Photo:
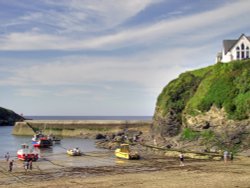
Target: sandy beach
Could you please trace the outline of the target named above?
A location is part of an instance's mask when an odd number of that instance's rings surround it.
[[[175,158],[170,158],[163,156],[152,156],[144,157],[140,160],[131,161],[116,159],[111,152],[95,152],[74,159],[80,163],[88,160],[91,164],[95,160],[96,165],[84,166],[77,165],[73,166],[68,161],[61,161],[54,157],[50,158],[41,159],[37,162],[33,162],[33,169],[25,173],[22,162],[15,160],[13,172],[8,172],[8,165],[6,161],[0,160],[0,187],[61,187],[87,187],[91,188],[122,187],[138,188],[171,187],[175,188],[184,187],[211,187],[232,188],[230,187],[250,188],[250,157],[238,157],[232,162],[226,164],[222,161],[214,161],[202,160],[186,159],[184,167],[179,166],[179,161]]]

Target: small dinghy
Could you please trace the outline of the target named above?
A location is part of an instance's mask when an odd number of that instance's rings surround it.
[[[73,148],[75,149],[71,149],[67,150],[67,154],[71,156],[81,156],[83,153],[77,148]]]
[[[140,155],[136,152],[131,152],[128,144],[121,144],[120,148],[117,148],[115,151],[115,156],[119,158],[132,160],[133,159],[140,159]]]

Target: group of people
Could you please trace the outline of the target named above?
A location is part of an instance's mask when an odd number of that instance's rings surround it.
[[[25,171],[26,173],[28,169],[32,170],[33,161],[31,160],[27,161],[24,161],[23,167],[24,166]]]
[[[224,163],[226,164],[228,161],[229,160],[232,162],[234,158],[233,153],[233,152],[224,151],[223,155]],[[183,153],[180,153],[179,156],[180,166],[184,166],[184,157]]]
[[[78,147],[74,148],[73,147],[73,152],[76,153],[80,153],[80,151]]]
[[[14,163],[14,160],[10,160],[10,155],[8,151],[5,155],[6,162],[10,163],[9,164],[9,170],[7,171],[12,172],[13,167]]]
[[[9,165],[7,166],[9,166],[9,170],[7,171],[12,172],[14,163],[14,160],[10,160],[10,155],[8,151],[5,155],[6,163],[7,161]],[[24,161],[23,165],[25,170],[26,173],[28,169],[32,170],[33,161],[31,159],[28,161]]]

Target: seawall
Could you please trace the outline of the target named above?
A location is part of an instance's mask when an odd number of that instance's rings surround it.
[[[41,131],[45,134],[52,134],[56,136],[69,137],[93,137],[99,133],[105,134],[116,133],[125,129],[140,131],[147,132],[152,124],[151,120],[146,121],[136,120],[131,120],[127,121],[123,120],[28,120],[21,122],[16,122],[12,132],[12,134],[17,135],[34,135],[36,131]]]

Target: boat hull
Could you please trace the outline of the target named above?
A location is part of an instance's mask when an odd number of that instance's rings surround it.
[[[122,152],[121,149],[119,149],[119,148],[115,150],[115,156],[122,159],[135,160],[136,160],[140,159],[140,155],[136,154],[138,153],[133,154],[129,152]]]
[[[50,140],[46,139],[41,139],[37,141],[32,141],[32,145],[35,147],[46,147],[44,148],[49,147],[53,145],[53,142]]]
[[[71,156],[81,156],[83,154],[80,152],[75,152],[72,150],[67,150],[67,154]]]
[[[37,161],[38,159],[39,158],[37,153],[35,153],[28,151],[22,150],[18,150],[17,154],[17,158],[20,160],[27,161],[31,160],[33,161]]]
[[[115,152],[115,156],[122,159],[130,159],[129,154],[130,153],[122,152],[121,153],[120,149],[117,149]]]

